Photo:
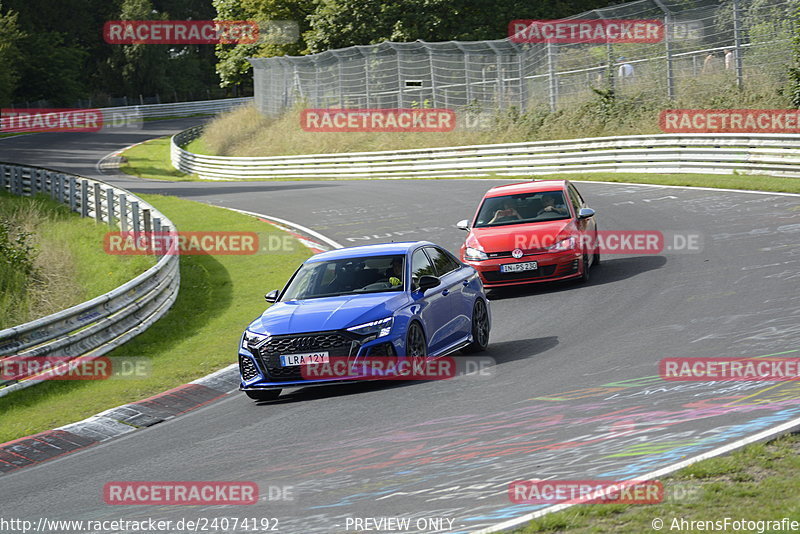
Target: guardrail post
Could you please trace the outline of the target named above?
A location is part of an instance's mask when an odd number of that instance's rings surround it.
[[[74,176],[69,176],[69,208],[71,212],[77,212],[76,205],[76,189],[77,181]]]
[[[131,202],[132,220],[133,231],[136,235],[137,239],[140,231],[140,214],[139,205],[137,201]]]
[[[40,189],[39,176],[39,171],[36,169],[31,169],[31,193],[33,197],[38,193]]]
[[[142,214],[145,237],[152,243],[152,225],[150,209],[144,208],[142,210]]]
[[[12,183],[13,194],[18,196],[22,196],[22,170],[20,166],[15,166],[13,174]]]
[[[108,217],[108,225],[113,227],[115,219],[115,194],[113,188],[108,188],[105,190],[106,194],[106,198]]]
[[[123,192],[119,196],[120,225],[120,229],[123,233],[128,231],[128,218],[127,197]]]
[[[87,180],[81,180],[81,184],[80,188],[81,194],[81,207],[80,212],[82,217],[89,217],[89,184]]]
[[[95,218],[96,222],[103,222],[102,210],[101,188],[99,183],[94,183],[93,191],[93,195],[95,214]]]
[[[5,174],[6,170],[6,166],[2,164],[0,164],[0,191],[5,192],[7,182]]]
[[[159,217],[152,217],[153,231],[153,238],[150,242],[154,244],[154,256],[159,257],[162,255],[160,253],[167,242],[162,235],[161,220]]]
[[[64,204],[64,200],[65,190],[64,192],[65,184],[65,178],[63,174],[57,174],[57,199],[59,203]]]

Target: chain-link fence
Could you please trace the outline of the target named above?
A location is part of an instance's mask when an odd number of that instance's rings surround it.
[[[410,42],[357,46],[306,56],[292,57],[250,58],[254,71],[255,100],[260,112],[275,115],[297,104],[317,108],[404,108],[413,107],[495,109],[516,106],[524,111],[536,105],[556,111],[586,100],[598,90],[614,89],[620,95],[636,93],[659,98],[679,98],[726,84],[742,87],[785,84],[791,53],[792,30],[800,0],[738,0],[712,1],[641,0],[578,14],[570,19],[657,19],[664,24],[664,38],[656,43],[522,43],[512,39],[472,42]]]

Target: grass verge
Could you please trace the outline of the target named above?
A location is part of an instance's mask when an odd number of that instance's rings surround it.
[[[295,241],[295,251],[250,255],[181,255],[181,284],[178,298],[169,312],[146,331],[113,352],[108,356],[145,357],[151,361],[151,374],[142,378],[111,377],[107,380],[48,382],[0,398],[0,443],[83,419],[108,408],[142,399],[205,375],[235,362],[237,346],[242,330],[267,307],[262,296],[269,290],[282,286],[300,262],[311,255],[307,249]],[[248,216],[194,202],[158,195],[139,195],[171,218],[180,231],[255,231],[265,240],[272,234],[283,237],[284,233],[270,225]]]
[[[195,181],[200,179],[195,175],[189,175],[177,170],[172,166],[170,156],[170,136],[165,136],[138,144],[126,150],[122,155],[125,159],[125,163],[120,166],[120,170],[124,173],[146,179],[154,179],[176,181]]]
[[[62,310],[108,292],[139,275],[154,264],[153,258],[144,256],[112,256],[103,252],[103,237],[109,228],[71,212],[67,207],[41,195],[34,198],[14,196],[0,191],[0,224],[2,231],[3,252],[0,266],[0,329],[18,325]]]
[[[780,521],[783,517],[800,522],[800,502],[797,497],[798,481],[800,477],[800,434],[789,434],[766,443],[749,445],[730,454],[696,463],[663,480],[665,495],[664,502],[650,505],[590,504],[578,505],[534,520],[513,532],[519,534],[566,532],[577,534],[600,533],[626,533],[659,532],[653,526],[656,519],[663,521],[662,532],[681,532],[734,531],[732,527],[714,529],[690,522],[736,520],[761,521]],[[790,532],[779,528],[757,528],[738,529],[742,532]]]

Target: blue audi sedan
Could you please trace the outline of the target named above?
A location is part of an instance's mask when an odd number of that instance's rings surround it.
[[[334,357],[357,361],[360,357],[437,358],[458,350],[473,352],[485,350],[488,344],[491,322],[489,305],[479,276],[474,268],[463,263],[445,249],[427,241],[367,245],[318,253],[302,264],[281,291],[273,290],[264,297],[274,304],[248,326],[241,339],[239,349],[240,387],[250,398],[260,401],[277,399],[282,388],[326,384],[342,379],[309,379],[303,366],[324,364]]]

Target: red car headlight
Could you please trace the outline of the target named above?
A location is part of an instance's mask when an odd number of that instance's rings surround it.
[[[558,252],[570,250],[574,249],[576,246],[576,238],[573,236],[556,242],[553,246],[548,247],[548,251],[553,252]]]

